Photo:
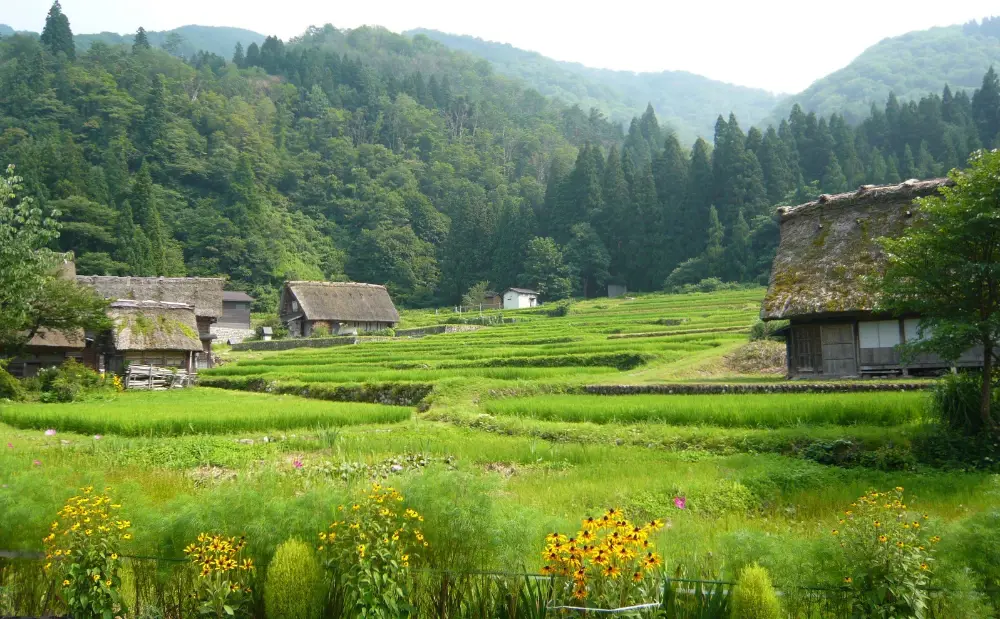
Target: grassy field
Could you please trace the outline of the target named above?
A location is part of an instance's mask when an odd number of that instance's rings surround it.
[[[927,398],[926,394],[914,392],[896,393],[709,395],[649,395],[627,396],[560,395],[505,399],[487,402],[483,407],[488,413],[568,422],[613,423],[623,424],[654,423],[680,426],[701,425],[734,428],[776,428],[803,425],[864,425],[889,427],[903,425],[919,420]]]
[[[247,378],[307,387],[431,383],[434,389],[419,409],[199,388],[161,393],[126,393],[114,399],[70,404],[0,404],[0,500],[0,549],[37,550],[57,507],[81,485],[113,486],[136,528],[132,553],[174,558],[202,530],[248,535],[250,553],[263,569],[279,543],[291,537],[310,540],[372,479],[394,485],[423,516],[429,546],[422,567],[457,570],[535,571],[541,566],[540,552],[547,532],[575,530],[582,518],[616,506],[637,520],[663,518],[669,525],[653,540],[669,571],[692,577],[731,578],[747,563],[765,565],[780,586],[839,586],[843,579],[834,559],[839,547],[830,533],[849,504],[867,490],[905,487],[909,502],[929,516],[925,525],[942,537],[933,577],[939,586],[982,591],[1000,572],[1000,476],[989,470],[936,469],[917,458],[920,438],[927,429],[925,393],[598,396],[573,393],[588,384],[781,382],[776,374],[736,374],[726,359],[744,345],[763,290],[575,302],[567,316],[549,317],[541,309],[506,313],[518,322],[472,331],[325,349],[232,353],[225,365],[205,373],[202,380]],[[452,313],[403,312],[404,328],[444,323]],[[944,616],[990,616],[983,605]]]
[[[18,428],[65,431],[86,434],[113,434],[127,436],[169,437],[190,434],[228,434],[304,428],[322,428],[352,425],[396,423],[410,418],[412,410],[404,407],[359,403],[324,402],[289,396],[271,396],[237,392],[197,389],[163,392],[140,392],[116,399],[58,404],[22,404],[15,406],[0,404],[0,422]]]

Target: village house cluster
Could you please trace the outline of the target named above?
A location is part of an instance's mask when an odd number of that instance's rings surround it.
[[[250,314],[254,299],[244,292],[224,290],[225,280],[221,278],[198,278],[78,276],[70,255],[59,271],[59,277],[74,278],[81,284],[91,287],[110,302],[107,311],[112,323],[111,329],[101,333],[79,331],[66,333],[42,329],[34,336],[21,354],[10,361],[8,371],[17,377],[33,377],[43,368],[58,365],[71,358],[101,372],[122,374],[129,365],[152,366],[193,372],[213,366],[212,342],[221,337],[228,341],[238,341],[252,334]],[[281,317],[293,337],[310,337],[320,325],[333,334],[357,333],[394,327],[399,322],[399,315],[385,286],[361,283],[293,281],[285,284],[281,297]]]

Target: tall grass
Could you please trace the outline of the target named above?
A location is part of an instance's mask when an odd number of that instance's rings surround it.
[[[627,396],[561,395],[496,400],[485,403],[486,410],[493,414],[534,418],[542,420],[606,424],[655,423],[675,425],[701,425],[734,428],[777,428],[801,425],[847,425],[894,426],[910,423],[922,418],[927,396],[921,393],[901,392],[897,393],[796,394],[715,395],[649,395]]]
[[[289,396],[275,396],[204,389],[127,393],[110,400],[60,404],[25,403],[0,405],[0,421],[15,427],[31,429],[49,429],[86,434],[109,434],[162,437],[192,434],[219,434],[367,424],[383,424],[403,421],[411,417],[411,410],[404,407],[359,403],[324,402]]]

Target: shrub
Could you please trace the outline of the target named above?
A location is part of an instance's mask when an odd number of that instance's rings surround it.
[[[283,339],[287,337],[289,332],[287,326],[283,323],[278,315],[274,314],[267,314],[260,321],[254,320],[255,337],[260,338],[262,333],[261,329],[264,327],[270,327],[272,330],[272,339]]]
[[[550,308],[545,310],[546,315],[550,317],[564,317],[570,314],[570,304],[567,302],[561,302]]]
[[[774,336],[775,332],[789,325],[789,321],[785,320],[771,321],[763,321],[759,319],[752,324],[749,338],[751,342],[755,341],[773,339],[784,340],[783,336]]]
[[[331,334],[330,328],[327,325],[321,324],[314,326],[309,336],[311,338],[322,338],[329,337]]]
[[[5,363],[0,362],[0,400],[4,399],[16,401],[24,400],[25,395],[25,391],[24,387],[19,380],[6,371]]]
[[[338,599],[342,599],[344,616],[361,616],[376,619],[393,619],[405,615],[409,609],[408,600],[409,566],[419,551],[428,546],[418,524],[424,518],[412,509],[404,508],[403,496],[393,488],[374,483],[358,502],[346,507],[342,505],[337,508],[338,520],[333,522],[326,531],[319,534],[321,542],[319,549],[325,565],[333,574]]]
[[[378,337],[395,337],[395,329],[388,327],[386,328],[362,332],[360,335]]]
[[[651,599],[660,582],[655,573],[662,564],[662,558],[652,550],[650,535],[662,529],[665,524],[660,520],[654,520],[642,526],[633,525],[620,510],[612,509],[599,518],[587,518],[583,520],[581,530],[572,538],[556,533],[548,535],[542,555],[545,562],[541,573],[573,579],[572,596],[577,601],[589,600],[599,608],[616,608]]]
[[[193,610],[197,615],[209,617],[244,616],[250,612],[251,590],[248,583],[255,568],[252,559],[241,557],[246,544],[244,538],[227,537],[202,533],[197,537],[197,543],[192,543],[184,549],[184,553],[188,558],[198,575],[191,597],[193,604]]]
[[[831,531],[841,548],[843,580],[854,616],[875,617],[922,617],[928,601],[926,588],[930,579],[933,546],[941,539],[936,536],[930,536],[922,522],[926,522],[927,516],[919,517],[909,512],[903,496],[903,488],[897,487],[894,491],[884,492],[870,491],[856,500],[839,520],[839,527]]]
[[[38,373],[38,383],[41,394],[41,402],[70,402],[79,400],[102,391],[113,392],[115,387],[112,379],[107,381],[97,372],[73,359],[68,359],[63,364],[43,369]]]
[[[945,428],[967,435],[978,435],[984,431],[979,409],[982,373],[971,372],[946,376],[935,384],[932,393],[932,413]],[[998,402],[997,391],[994,390],[991,410],[995,423],[1000,420],[1000,402]]]
[[[46,559],[45,571],[53,574],[53,581],[59,586],[62,597],[74,617],[109,617],[122,613],[120,542],[131,540],[130,521],[114,517],[120,505],[114,503],[108,493],[95,493],[92,487],[81,488],[81,495],[69,498],[58,514],[58,520],[52,523],[50,533],[44,540]]]
[[[322,568],[311,547],[304,542],[297,540],[289,540],[279,546],[268,568],[264,597],[266,616],[270,619],[319,619],[322,613],[326,590],[323,584],[324,577]]]
[[[766,569],[755,564],[744,567],[739,576],[732,598],[732,618],[737,619],[780,619],[781,611],[777,596]]]

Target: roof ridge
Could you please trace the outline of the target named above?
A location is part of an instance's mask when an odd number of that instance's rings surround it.
[[[334,282],[320,281],[298,280],[284,282],[287,285],[310,285],[336,287],[368,287],[386,289],[384,285],[359,282]]]
[[[862,185],[857,190],[836,194],[822,194],[815,200],[794,206],[779,206],[776,211],[782,222],[819,207],[839,206],[853,203],[859,199],[884,198],[890,198],[912,194],[922,194],[931,195],[940,187],[953,185],[954,181],[947,177],[941,177],[927,180],[910,179],[897,184],[879,185]]]

